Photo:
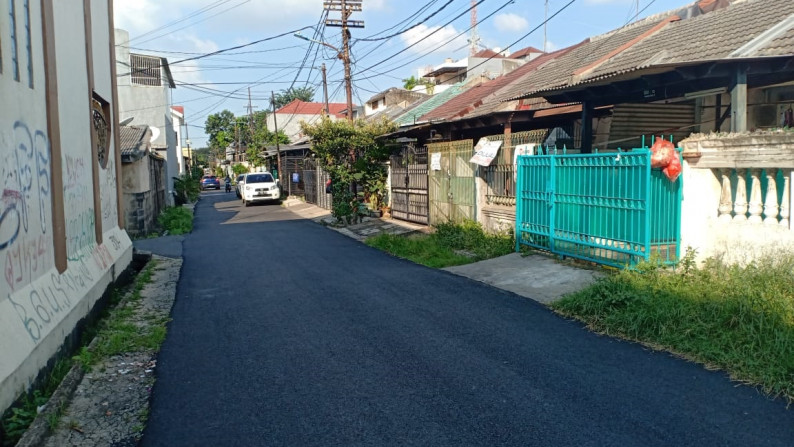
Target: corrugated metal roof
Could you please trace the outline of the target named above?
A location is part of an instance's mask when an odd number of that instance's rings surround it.
[[[414,124],[419,122],[419,118],[433,110],[459,94],[466,88],[464,83],[460,82],[453,85],[444,91],[435,95],[420,103],[409,111],[401,115],[393,121],[400,126]]]
[[[121,149],[120,153],[124,161],[128,162],[138,160],[145,155],[150,144],[151,132],[148,126],[120,126],[119,134]]]

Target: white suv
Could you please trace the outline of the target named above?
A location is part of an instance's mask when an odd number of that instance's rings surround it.
[[[251,203],[259,201],[279,201],[281,195],[279,186],[273,177],[271,173],[264,172],[258,173],[250,173],[245,175],[241,192],[244,205],[247,206]]]

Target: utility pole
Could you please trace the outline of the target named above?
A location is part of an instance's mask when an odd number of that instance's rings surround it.
[[[280,146],[278,134],[276,107],[274,92],[271,92],[272,97],[271,101],[273,110],[273,116],[275,135],[277,155],[277,170],[279,182],[282,178],[281,159]]]
[[[543,51],[548,53],[547,44],[547,30],[548,12],[548,8],[549,4],[548,0],[545,1],[545,5],[544,28]]]
[[[326,66],[324,62],[321,67],[323,86],[323,90],[325,110],[325,114],[328,115],[330,114],[329,106],[328,93],[326,74]]]
[[[324,4],[324,9],[331,11],[341,11],[341,20],[335,19],[326,19],[326,26],[338,27],[342,27],[342,37],[343,47],[339,57],[343,60],[344,66],[347,102],[347,119],[352,122],[353,118],[352,87],[352,82],[350,68],[350,56],[349,45],[350,33],[349,28],[364,28],[364,22],[356,20],[348,20],[353,11],[362,11],[362,0],[326,0]]]

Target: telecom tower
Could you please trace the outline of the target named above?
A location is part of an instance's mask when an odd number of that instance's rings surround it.
[[[475,55],[479,50],[479,45],[480,39],[477,33],[476,24],[477,26],[477,14],[476,10],[477,0],[471,0],[471,36],[469,41],[470,43],[470,56]]]

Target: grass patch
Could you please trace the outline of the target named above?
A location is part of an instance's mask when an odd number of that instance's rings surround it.
[[[709,260],[700,268],[695,267],[691,251],[683,260],[677,272],[672,273],[653,263],[640,264],[636,271],[623,271],[601,280],[589,288],[569,296],[553,304],[552,308],[564,315],[579,319],[597,331],[638,341],[676,353],[710,367],[725,369],[735,380],[758,385],[771,396],[784,396],[790,401],[794,400],[794,254],[756,262],[745,267],[727,266],[715,260]]]
[[[186,207],[178,206],[176,207],[166,207],[158,217],[158,222],[161,227],[170,234],[175,235],[179,235],[189,233],[193,227],[193,212]]]
[[[508,254],[514,251],[515,243],[512,234],[486,234],[479,223],[471,221],[467,221],[460,224],[445,223],[437,226],[434,233],[427,235],[412,235],[407,237],[387,234],[383,234],[367,239],[366,243],[371,246],[395,255],[432,268],[440,268],[465,264]]]
[[[0,439],[2,447],[14,446],[33,422],[37,415],[38,408],[46,404],[63,379],[68,373],[72,365],[71,359],[65,358],[56,362],[53,368],[44,380],[41,387],[24,396],[17,404],[6,411],[0,423]],[[47,421],[51,426],[58,423],[51,419]],[[59,408],[57,413],[59,418],[63,409]]]
[[[151,282],[152,273],[156,266],[156,262],[150,261],[148,265],[140,272],[133,285],[128,298],[124,303],[113,308],[101,321],[97,329],[95,337],[95,345],[91,348],[83,347],[78,355],[73,358],[87,369],[94,365],[111,356],[131,352],[135,352],[158,349],[165,339],[167,318],[158,318],[151,314],[145,314],[140,317],[136,316],[137,310],[140,305],[142,289]]]

